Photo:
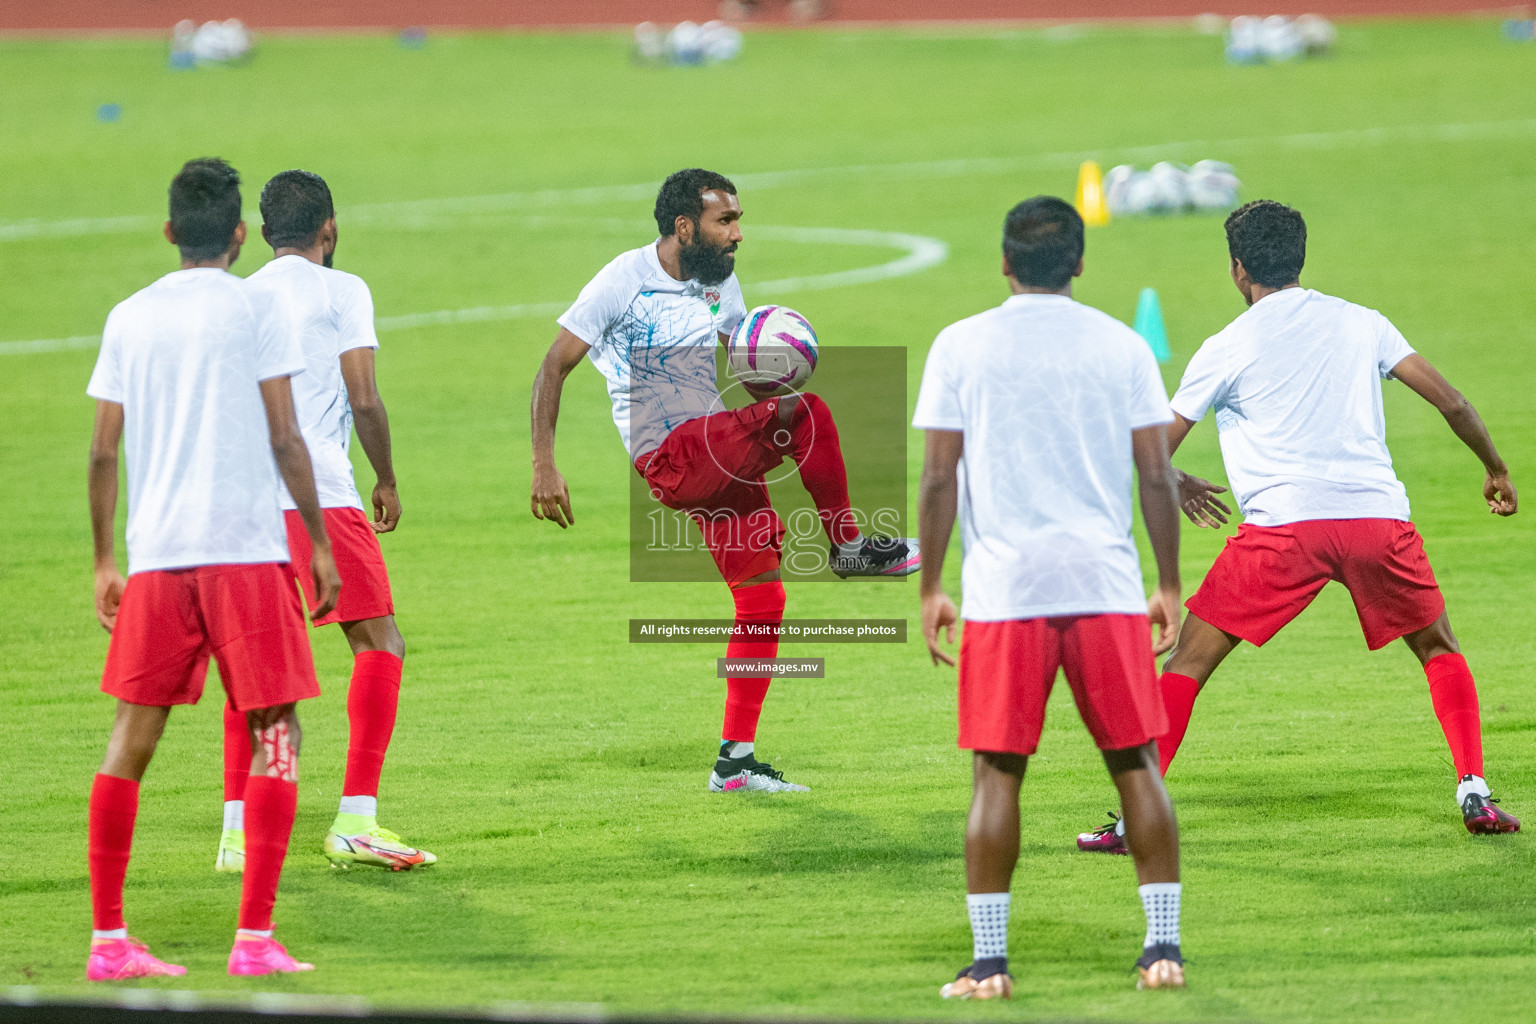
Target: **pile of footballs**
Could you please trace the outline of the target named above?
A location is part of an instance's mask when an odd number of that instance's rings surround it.
[[[202,64],[229,64],[241,61],[250,55],[254,42],[250,32],[240,19],[233,18],[223,21],[211,20],[199,25],[189,19],[181,21],[174,26],[170,62],[172,67],[183,69]]]
[[[741,31],[721,21],[715,20],[700,24],[685,20],[666,32],[650,21],[642,23],[634,29],[635,58],[642,63],[684,65],[699,65],[729,61],[739,56],[744,45]]]
[[[1228,61],[1235,64],[1258,64],[1289,61],[1303,56],[1312,57],[1324,55],[1331,51],[1337,39],[1337,30],[1329,21],[1317,15],[1308,14],[1293,19],[1277,15],[1268,17],[1245,16],[1234,18],[1228,27],[1225,38],[1225,51]]]
[[[1131,165],[1120,165],[1112,168],[1103,179],[1104,198],[1112,217],[1178,214],[1188,212],[1212,213],[1229,211],[1238,205],[1241,183],[1230,164],[1213,160],[1202,160],[1189,167],[1166,161],[1155,164],[1149,171],[1139,171]]]

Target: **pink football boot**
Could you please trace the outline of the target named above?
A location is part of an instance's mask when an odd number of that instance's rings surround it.
[[[113,981],[144,977],[181,976],[187,974],[184,966],[165,963],[149,953],[146,944],[134,938],[120,939],[92,939],[86,974],[89,981]]]
[[[1093,831],[1079,834],[1076,841],[1079,849],[1085,852],[1093,852],[1120,855],[1128,855],[1129,851],[1123,836],[1118,832],[1119,818],[1111,812],[1109,822]]]
[[[254,976],[278,973],[306,972],[315,969],[313,964],[297,961],[274,938],[241,935],[237,935],[228,962],[228,973],[233,976]]]

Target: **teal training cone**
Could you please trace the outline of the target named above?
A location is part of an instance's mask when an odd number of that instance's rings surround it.
[[[1148,287],[1141,290],[1138,302],[1133,329],[1146,340],[1159,363],[1168,363],[1171,359],[1171,352],[1157,292],[1154,288]]]

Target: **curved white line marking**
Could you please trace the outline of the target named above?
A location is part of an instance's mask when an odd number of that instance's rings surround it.
[[[753,229],[754,237],[821,244],[837,244],[867,246],[887,246],[906,250],[906,255],[887,263],[844,271],[766,281],[745,285],[743,289],[772,294],[782,294],[800,291],[830,289],[912,275],[942,263],[948,256],[948,245],[944,241],[926,236],[882,231],[829,228],[802,228],[759,226]]]
[[[895,178],[940,178],[1075,166],[1085,159],[1157,160],[1192,155],[1221,156],[1223,151],[1280,147],[1284,149],[1333,149],[1357,144],[1376,145],[1397,141],[1456,142],[1474,138],[1518,137],[1536,132],[1536,118],[1497,121],[1385,126],[1216,140],[1191,140],[1151,145],[1054,152],[1023,156],[837,166],[735,174],[732,179],[743,189],[760,190],[797,184],[817,178],[856,175]],[[450,214],[473,214],[567,205],[650,200],[658,185],[651,183],[526,191],[486,195],[360,204],[342,207],[346,221],[353,224],[388,224],[396,218]],[[152,228],[161,221],[155,217],[132,215],[50,221],[37,219],[0,222],[0,242],[75,235],[129,233]],[[260,214],[247,210],[247,219],[255,224]]]
[[[913,234],[856,229],[779,227],[762,225],[753,228],[752,237],[802,243],[894,248],[904,250],[904,255],[885,263],[847,270],[745,284],[745,290],[773,295],[850,286],[917,274],[946,260],[949,246],[939,239]],[[375,327],[380,332],[450,324],[492,322],[526,318],[555,317],[569,307],[567,302],[470,307],[376,318]],[[24,341],[0,342],[0,356],[94,348],[100,344],[100,335]]]

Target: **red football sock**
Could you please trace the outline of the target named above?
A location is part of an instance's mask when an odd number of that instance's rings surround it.
[[[138,804],[139,782],[99,773],[94,778],[89,804],[88,856],[93,913],[93,929],[100,931],[123,929],[123,892]]]
[[[296,812],[297,798],[297,783],[266,776],[255,776],[248,779],[245,794],[246,854],[238,922],[238,928],[261,931],[270,930],[273,906]]]
[[[380,776],[396,719],[400,684],[403,670],[403,659],[384,651],[363,651],[355,656],[348,697],[349,741],[346,772],[342,792],[342,796],[377,796]]]
[[[768,678],[732,678],[727,679],[727,695],[721,739],[736,742],[754,741],[757,724],[770,682]],[[785,602],[785,593],[782,583],[775,581],[742,587],[731,591],[736,608],[735,625],[739,628],[746,623],[777,626],[781,623]],[[769,658],[777,656],[778,642],[776,628],[770,639],[746,639],[734,632],[726,651],[727,658]]]
[[[829,409],[821,398],[813,394],[805,394],[791,416],[789,454],[796,462],[802,483],[813,500],[826,532],[833,543],[846,543],[860,535],[851,510],[846,471],[836,424]]]
[[[1200,688],[1199,682],[1191,677],[1165,671],[1158,680],[1170,726],[1168,732],[1157,738],[1160,772],[1164,777],[1184,738]]]
[[[1463,656],[1458,653],[1446,653],[1433,658],[1425,665],[1433,706],[1451,751],[1458,779],[1468,774],[1482,777],[1484,769],[1480,728],[1480,712],[1475,682]]]
[[[245,714],[235,709],[227,699],[223,713],[224,741],[224,802],[243,800],[246,783],[252,761],[252,752],[249,725]]]

